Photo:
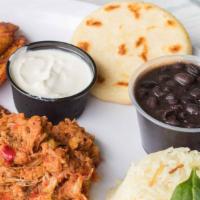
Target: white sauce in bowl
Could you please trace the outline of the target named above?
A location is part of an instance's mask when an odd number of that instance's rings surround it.
[[[26,48],[22,48],[14,54],[11,59],[10,64],[10,76],[17,86],[26,92],[32,95],[40,97],[49,98],[59,98],[71,96],[76,94],[82,91],[88,87],[91,82],[93,78],[93,74],[91,69],[85,61],[79,57],[69,52],[64,51],[55,49],[35,50],[27,50]]]

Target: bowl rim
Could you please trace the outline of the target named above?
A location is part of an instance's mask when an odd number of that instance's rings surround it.
[[[41,41],[33,42],[29,43],[18,49],[11,55],[6,65],[6,72],[8,79],[13,87],[19,92],[24,95],[30,98],[37,100],[48,102],[60,102],[62,101],[75,99],[79,98],[88,92],[94,85],[97,79],[97,68],[95,63],[92,57],[86,52],[80,48],[72,44],[60,41],[48,40],[43,40],[45,41]],[[19,51],[24,48],[30,48],[33,46],[37,45],[41,45],[44,44],[47,50],[49,45],[50,46],[49,49],[56,49],[71,50],[70,52],[77,55],[78,56],[85,61],[87,65],[91,68],[93,76],[93,77],[90,83],[86,88],[79,92],[73,95],[59,98],[51,98],[41,97],[34,95],[31,94],[21,89],[13,80],[10,74],[10,64],[12,61],[13,56]],[[62,48],[59,48],[59,45],[62,45]]]
[[[135,94],[135,86],[137,81],[142,74],[143,73],[146,71],[150,71],[151,70],[146,68],[149,66],[156,67],[160,68],[159,67],[165,66],[163,65],[168,64],[176,62],[184,62],[193,63],[200,66],[200,59],[198,56],[190,55],[169,55],[167,56],[163,56],[150,60],[139,67],[140,68],[136,74],[133,74],[129,82],[129,86],[128,88],[129,92],[129,96],[133,105],[135,105],[136,110],[144,117],[150,121],[158,126],[163,128],[168,129],[181,133],[190,133],[195,134],[200,133],[200,128],[188,128],[173,126],[165,123],[156,119],[147,113],[139,104],[136,99]]]

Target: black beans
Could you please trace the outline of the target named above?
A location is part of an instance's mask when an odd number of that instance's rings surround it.
[[[165,74],[163,74],[158,77],[159,82],[166,81],[170,79],[170,76]]]
[[[155,86],[152,91],[155,96],[159,98],[160,97],[164,96],[164,94],[165,94],[159,86]]]
[[[175,111],[174,111],[170,109],[168,110],[167,110],[163,112],[163,116],[162,117],[165,122],[169,117],[174,116],[175,116]]]
[[[189,114],[194,115],[198,115],[199,113],[199,109],[198,105],[190,103],[191,104],[186,105],[186,110]]]
[[[191,96],[195,97],[195,98],[200,96],[200,88],[193,88],[190,93]]]
[[[199,71],[198,67],[195,66],[191,64],[189,65],[188,65],[186,69],[188,73],[194,76],[198,76],[199,75]]]
[[[165,84],[162,88],[164,92],[168,92],[167,93],[171,91],[171,87],[166,85]]]
[[[167,65],[153,70],[145,74],[138,82],[136,89],[136,98],[144,110],[153,117],[167,124],[174,126],[186,127],[193,128],[200,127],[200,67],[193,64],[187,63],[174,63],[176,64]]]
[[[170,106],[172,110],[178,111],[183,109],[183,105],[179,104],[175,104],[177,105],[172,105]]]
[[[158,84],[154,81],[145,81],[142,83],[142,87],[148,88],[152,88]]]
[[[172,110],[166,110],[163,114],[163,121],[167,123],[168,124],[176,126],[180,125],[180,123],[177,119],[176,114],[176,112]]]
[[[147,99],[146,104],[150,109],[152,109],[156,107],[158,102],[156,98],[156,97],[151,96]]]
[[[148,95],[148,89],[144,88],[140,88],[138,92],[138,94],[140,97],[141,98],[142,98]]]
[[[167,102],[171,105],[179,103],[178,102],[178,101],[173,93],[169,93],[171,94],[168,94],[165,98]]]
[[[173,87],[177,86],[176,85],[176,82],[174,80],[170,80],[166,82],[166,86]]]
[[[185,119],[187,115],[188,114],[184,111],[178,113],[178,117],[181,119]]]
[[[185,86],[190,84],[194,81],[194,77],[187,73],[182,72],[177,74],[176,74],[174,78],[180,85]]]
[[[185,104],[192,103],[193,103],[193,101],[192,97],[188,96],[182,96],[180,99],[181,103]]]
[[[180,126],[180,122],[177,120],[175,116],[173,116],[171,117],[165,121],[166,123],[171,125],[174,126]]]
[[[167,124],[174,126],[186,127],[191,128],[195,128],[200,127],[200,67],[193,64],[187,63],[174,63],[176,64],[167,65],[153,70],[147,73],[140,79],[136,85],[136,98],[143,109],[149,114],[153,117]]]

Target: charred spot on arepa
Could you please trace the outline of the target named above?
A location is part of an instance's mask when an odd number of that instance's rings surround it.
[[[143,49],[140,55],[138,56],[140,56],[142,60],[146,62],[148,59],[147,55],[148,57],[148,47],[147,42],[145,37],[141,36],[142,37],[139,37],[135,44],[136,48],[140,48],[138,47],[143,46]]]
[[[140,18],[140,14],[141,6],[139,4],[135,3],[131,4],[129,4],[128,7],[129,11],[133,14],[136,19],[139,19]]]
[[[105,78],[103,76],[99,75],[97,77],[97,82],[101,84],[105,82]]]
[[[143,61],[147,62],[148,61],[147,54],[148,53],[146,47],[144,50],[140,55],[140,56],[143,60]]]
[[[173,45],[169,47],[169,51],[172,53],[178,53],[182,48],[183,47],[179,44],[174,44],[176,45]]]
[[[100,20],[94,19],[89,19],[87,20],[86,21],[86,25],[89,26],[98,27],[102,26],[102,22]]]
[[[142,45],[143,43],[144,45],[145,39],[142,35],[142,37],[139,37],[135,44],[136,47],[138,47]]]
[[[121,44],[120,46],[119,44],[118,50],[118,54],[121,55],[125,55],[127,53],[127,49],[126,44]]]
[[[169,26],[173,27],[176,26],[176,22],[173,20],[168,19],[166,22],[166,25]]]
[[[106,11],[112,11],[117,9],[121,7],[119,6],[121,5],[115,4],[116,5],[112,4],[107,6],[103,9]]]
[[[149,10],[153,8],[153,5],[149,4],[145,5],[144,4],[144,8],[147,10]]]
[[[116,84],[116,85],[126,87],[128,87],[128,82],[122,81],[118,81]]]
[[[87,52],[88,52],[90,47],[90,43],[86,41],[80,41],[77,45],[78,47]]]

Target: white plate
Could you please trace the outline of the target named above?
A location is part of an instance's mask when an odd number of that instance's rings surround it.
[[[99,172],[102,178],[98,183],[94,184],[92,191],[92,200],[103,200],[109,188],[115,185],[117,179],[123,178],[131,162],[137,160],[145,155],[141,145],[135,110],[133,106],[125,106],[102,102],[96,99],[91,97],[88,102],[86,109],[82,116],[77,121],[91,133],[94,134],[101,148],[103,161],[99,169]],[[74,29],[79,23],[88,13],[97,8],[97,6],[72,0],[34,0],[30,1],[26,0],[0,0],[0,20],[9,21],[18,24],[31,41],[46,40],[52,40],[69,41]],[[3,87],[0,88],[0,105],[4,106],[12,111],[16,111],[14,106],[10,87],[7,82]],[[192,32],[193,38],[197,38],[197,32],[196,30]],[[186,27],[190,28],[190,25],[187,23],[188,17],[185,23]],[[184,16],[187,16],[187,12],[185,9]],[[192,14],[196,17],[195,12],[190,13]],[[188,29],[191,31],[195,29]]]

